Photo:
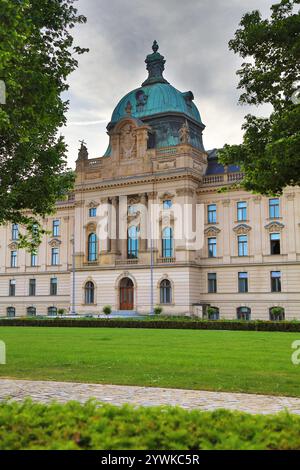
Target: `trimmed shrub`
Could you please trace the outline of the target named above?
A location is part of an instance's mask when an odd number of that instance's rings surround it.
[[[162,314],[163,310],[163,309],[162,307],[157,305],[157,306],[154,307],[154,313],[155,315],[159,315]]]
[[[127,405],[120,407],[90,401],[84,404],[73,402],[62,404],[54,403],[49,405],[35,404],[28,400],[22,403],[13,402],[0,404],[0,450],[25,450],[29,449],[58,450],[134,450],[138,449],[151,450],[235,450],[240,449],[273,450],[291,450],[300,448],[300,416],[283,413],[275,415],[252,415],[244,413],[219,410],[212,412],[202,412],[198,410],[188,411],[178,407],[135,407]]]
[[[300,321],[263,321],[255,320],[251,321],[225,320],[206,320],[182,317],[160,317],[159,314],[156,318],[152,316],[148,319],[104,318],[100,319],[96,318],[86,318],[74,319],[60,318],[56,317],[43,319],[33,318],[4,318],[0,319],[0,326],[61,327],[92,327],[125,328],[147,328],[170,329],[190,329],[213,330],[259,331],[297,332],[300,332]]]
[[[105,305],[103,308],[103,313],[106,315],[110,315],[112,312],[112,307],[109,305]]]

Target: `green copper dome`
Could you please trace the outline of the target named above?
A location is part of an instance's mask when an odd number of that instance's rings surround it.
[[[113,112],[110,122],[107,127],[109,133],[121,119],[129,115],[150,126],[149,138],[148,143],[149,148],[159,148],[173,146],[180,144],[180,129],[186,125],[189,129],[189,143],[198,149],[203,150],[202,132],[205,127],[201,120],[199,112],[193,101],[194,97],[191,91],[185,92],[181,92],[167,82],[163,75],[165,60],[163,56],[158,52],[158,45],[155,40],[152,47],[153,53],[147,55],[145,62],[148,73],[148,78],[142,83],[141,87],[135,89],[126,94],[119,102]],[[109,156],[111,152],[110,144],[104,156]]]
[[[153,84],[140,87],[126,94],[120,101],[112,113],[111,124],[114,124],[127,115],[126,111],[126,107],[129,101],[132,106],[132,110],[131,115],[136,118],[141,119],[159,114],[176,113],[180,113],[185,115],[200,123],[201,123],[201,120],[199,112],[193,101],[193,96],[192,92],[182,93],[168,83],[153,83]]]

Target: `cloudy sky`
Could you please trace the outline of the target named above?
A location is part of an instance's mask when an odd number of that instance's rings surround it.
[[[166,62],[164,76],[170,83],[181,91],[193,91],[197,105],[206,128],[204,132],[204,144],[207,149],[240,142],[242,137],[241,127],[244,115],[250,111],[248,107],[238,105],[237,78],[235,74],[241,63],[241,59],[228,50],[228,41],[232,38],[242,16],[246,12],[258,8],[265,17],[269,15],[271,0],[82,0],[78,0],[78,10],[88,18],[87,24],[76,27],[74,31],[75,42],[83,47],[89,47],[90,52],[79,57],[79,66],[69,79],[70,87],[68,95],[70,102],[67,127],[62,130],[69,147],[69,164],[73,167],[76,159],[79,145],[79,139],[84,139],[87,143],[90,158],[103,156],[108,143],[106,126],[117,103],[127,92],[138,87],[147,76],[144,60],[147,54],[152,52],[151,48],[154,38],[158,41],[161,54],[165,56]],[[263,114],[268,110],[251,109],[252,112]]]

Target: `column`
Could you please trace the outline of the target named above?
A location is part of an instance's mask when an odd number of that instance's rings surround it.
[[[117,254],[118,252],[118,237],[117,228],[118,206],[118,198],[119,197],[115,196],[111,198],[111,204],[109,213],[110,215],[110,250],[112,254]]]
[[[144,253],[147,249],[147,197],[146,193],[142,193],[140,197],[140,227],[140,251]]]
[[[223,228],[222,232],[223,242],[223,263],[228,263],[229,265],[231,258],[231,251],[230,249],[231,239],[230,220],[231,222],[230,211],[230,199],[227,199],[222,201],[223,209]],[[219,248],[217,245],[217,256],[219,256]]]

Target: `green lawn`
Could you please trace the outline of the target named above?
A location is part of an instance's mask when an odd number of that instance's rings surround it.
[[[7,365],[0,365],[0,376],[31,379],[139,385],[162,387],[251,392],[300,396],[300,365],[296,366],[291,363],[291,343],[300,337],[299,333],[219,331],[90,328],[0,327],[0,340],[5,341],[7,348]]]

